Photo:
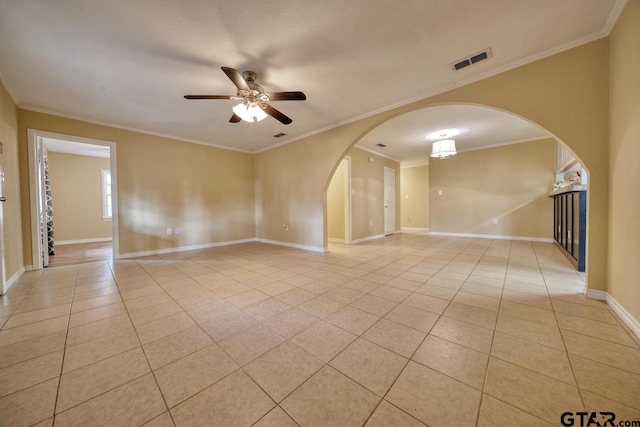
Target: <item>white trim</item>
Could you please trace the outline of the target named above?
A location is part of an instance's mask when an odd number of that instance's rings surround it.
[[[345,228],[345,235],[344,244],[352,244],[352,232],[353,228],[352,221],[352,171],[351,157],[346,155],[343,161],[347,163],[345,163]]]
[[[108,175],[110,182],[108,188],[110,191],[109,196],[112,205],[113,203],[113,196],[111,193],[111,180],[112,182],[111,171],[108,169],[100,169],[101,173],[101,189],[102,207],[103,221],[112,220],[113,216],[114,215],[108,215],[108,205],[106,176]],[[111,213],[113,214],[113,208]]]
[[[336,243],[340,243],[342,244],[346,243],[345,240],[346,239],[332,238],[329,237],[328,240],[328,242]]]
[[[404,160],[400,162],[401,164],[401,169],[406,169],[418,167],[428,166],[429,164],[429,159],[430,158],[426,157],[425,158],[416,160]]]
[[[55,244],[57,246],[67,245],[71,244],[90,243],[106,242],[114,240],[110,237],[105,237],[103,238],[92,238],[80,239],[70,240],[56,241]]]
[[[120,254],[121,259],[127,258],[140,257],[155,255],[159,255],[186,251],[204,249],[216,247],[233,245],[238,244],[256,242],[255,238],[251,238],[247,239],[243,239],[210,243],[186,246],[167,248],[145,251],[136,252]]]
[[[457,237],[470,238],[479,238],[486,239],[505,240],[528,241],[536,242],[549,243],[553,242],[553,238],[545,238],[533,237],[519,236],[497,235],[482,234],[468,233],[461,233],[441,232],[429,231],[428,235],[439,236]]]
[[[611,308],[631,330],[639,339],[640,337],[640,322],[630,313],[616,300],[612,296],[607,293],[606,302]]]
[[[585,291],[585,296],[591,299],[597,300],[606,301],[608,295],[606,291],[587,289]]]
[[[49,115],[85,122],[127,131],[150,135],[183,142],[209,146],[212,147],[225,150],[241,152],[249,154],[255,154],[255,152],[215,144],[202,141],[189,139],[171,135],[141,129],[137,128],[119,125],[114,123],[95,120],[80,116],[62,113],[40,108],[27,105],[21,105],[20,108],[26,110]]]
[[[396,162],[401,163],[401,161],[386,155],[380,153],[369,148],[357,145],[353,147],[370,153],[371,153],[376,155]]]
[[[610,13],[603,30],[607,36],[608,36],[615,26],[627,3],[627,0],[617,0],[614,5]]]
[[[35,270],[33,266],[34,265],[26,265],[25,267],[25,271],[30,272],[28,271],[33,271]]]
[[[428,232],[429,230],[429,228],[410,227],[401,227],[401,228],[400,232],[405,231],[409,231],[424,232]]]
[[[640,322],[630,313],[614,298],[606,291],[587,289],[585,293],[588,298],[605,301],[608,305],[620,318],[639,339],[640,337]]]
[[[551,135],[544,137],[536,137],[506,142],[493,144],[489,145],[485,145],[480,147],[474,147],[462,150],[458,150],[458,153],[474,151],[500,147],[517,144],[529,142],[540,141],[551,139],[555,141],[555,138]]]
[[[353,240],[352,239],[352,244],[355,244],[364,242],[381,238],[383,238],[386,236],[383,234],[377,234],[379,235],[375,235],[359,239]]]
[[[4,287],[5,293],[1,295],[3,295],[7,293],[11,287],[20,277],[26,270],[25,267],[21,267],[16,273],[5,282],[5,289]]]
[[[28,128],[28,137],[29,181],[30,188],[31,220],[32,268],[35,270],[43,268],[41,256],[42,243],[40,239],[39,227],[38,196],[36,173],[37,162],[36,159],[36,146],[39,138],[50,138],[109,147],[110,155],[110,167],[112,184],[112,207],[113,259],[119,259],[119,237],[117,163],[117,145],[114,141],[102,140],[72,135],[63,134]]]
[[[288,247],[305,250],[315,252],[324,253],[327,249],[325,248],[314,246],[278,241],[267,239],[260,238],[256,238],[254,241],[258,242]]]

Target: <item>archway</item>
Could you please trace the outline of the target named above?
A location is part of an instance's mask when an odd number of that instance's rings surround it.
[[[431,228],[431,233],[443,235],[457,235],[465,237],[485,237],[501,239],[538,241],[551,242],[555,236],[554,213],[553,200],[547,196],[553,187],[553,182],[556,178],[557,168],[547,160],[544,165],[549,173],[548,178],[544,178],[541,186],[539,182],[535,191],[529,194],[518,194],[518,198],[510,195],[509,202],[505,203],[506,197],[497,198],[494,193],[490,197],[477,197],[478,193],[487,196],[482,191],[474,193],[476,197],[472,202],[476,211],[484,203],[486,212],[476,215],[482,217],[480,223],[472,223],[473,227],[461,228],[457,234],[446,229]],[[425,135],[432,130],[454,126],[472,128],[477,127],[478,123],[465,124],[464,119],[458,119],[452,126],[452,122],[438,123],[429,122],[421,113],[426,111],[443,110],[457,106],[465,107],[469,110],[485,110],[495,116],[509,117],[512,123],[521,122],[526,132],[519,138],[502,129],[507,135],[494,137],[489,144],[494,151],[498,147],[515,145],[522,146],[534,144],[534,141],[544,140],[547,158],[549,155],[549,147],[552,147],[551,162],[557,157],[555,145],[559,144],[575,159],[574,163],[579,163],[588,174],[589,167],[559,138],[543,127],[517,114],[498,108],[481,104],[459,103],[440,103],[420,107],[406,111],[383,120],[361,134],[350,144],[336,164],[326,183],[324,196],[326,204],[327,191],[338,166],[347,153],[352,157],[354,152],[365,141],[373,145],[381,138],[370,137],[374,134],[385,135],[380,130],[384,128],[393,128],[392,123],[401,121],[401,126],[409,126],[408,132],[416,138],[416,130],[407,118],[411,116],[416,118],[417,128],[424,130],[418,132],[423,138],[420,142],[423,146],[419,156],[426,157],[432,143],[424,140]],[[451,208],[455,213],[465,209],[456,209],[456,205],[448,205],[449,213],[436,212],[440,218],[445,217],[454,222],[460,218],[451,214]],[[533,233],[525,231],[518,231],[514,234],[502,231],[503,222],[517,225],[510,229],[530,230],[535,229]],[[570,229],[569,233],[570,243],[565,237],[568,259],[574,252],[573,237]],[[404,153],[400,155],[390,155],[399,160],[406,160],[406,150],[396,148],[393,154]],[[523,227],[527,222],[527,217],[532,218],[539,222],[538,227]],[[468,146],[463,143],[461,151],[477,150],[487,147]],[[477,129],[472,129],[465,137],[470,139],[472,133],[477,133]],[[577,243],[575,247],[576,267],[579,251]],[[538,212],[543,211],[543,216],[530,213],[535,211],[536,207]],[[521,188],[529,190],[532,185],[529,183]],[[457,208],[464,207],[464,203],[458,201]],[[397,126],[391,133],[400,132]],[[362,149],[368,149],[373,148],[366,145]],[[325,226],[325,243],[327,236],[327,230]],[[486,132],[488,123],[483,123]],[[489,132],[494,132],[493,128],[489,127]],[[403,140],[402,136],[398,136],[398,140]],[[509,177],[498,177],[498,179],[505,179]],[[436,160],[436,165],[443,164]],[[406,216],[403,212],[403,221]],[[504,126],[505,130],[510,126]],[[496,171],[491,175],[497,175]],[[496,186],[500,186],[499,180]],[[442,190],[438,193],[442,196]],[[356,205],[352,209],[357,210]],[[582,244],[586,246],[584,239]],[[377,235],[370,238],[380,237]],[[498,131],[502,130],[497,126]],[[519,226],[515,223],[520,222]],[[584,261],[584,252],[582,256]],[[590,185],[591,181],[586,184]],[[495,181],[492,186],[496,185]],[[567,209],[571,209],[570,205]]]

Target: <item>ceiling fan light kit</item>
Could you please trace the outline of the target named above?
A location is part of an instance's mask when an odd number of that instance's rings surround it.
[[[229,122],[234,123],[245,121],[251,123],[261,121],[269,115],[286,125],[293,123],[291,119],[269,104],[270,101],[302,101],[306,100],[306,95],[302,92],[298,91],[290,92],[281,92],[265,93],[261,85],[254,82],[257,76],[255,72],[251,71],[244,71],[242,74],[238,71],[232,68],[226,67],[221,68],[237,88],[237,94],[234,96],[220,95],[185,95],[184,98],[189,100],[200,99],[227,99],[240,100],[241,102],[232,108],[234,113]]]

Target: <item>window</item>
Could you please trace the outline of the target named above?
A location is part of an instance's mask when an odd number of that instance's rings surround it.
[[[101,170],[102,176],[102,188],[103,210],[103,220],[107,221],[112,219],[112,206],[111,183],[111,175],[110,170],[105,170]]]

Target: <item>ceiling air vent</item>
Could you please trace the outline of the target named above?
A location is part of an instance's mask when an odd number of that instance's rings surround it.
[[[490,58],[492,57],[491,48],[488,48],[484,50],[461,60],[457,61],[452,64],[450,64],[453,70],[456,71],[476,63]]]
[[[379,143],[375,145],[377,145],[377,146],[382,148],[386,147],[386,145],[381,143]]]
[[[273,137],[278,138],[279,138],[286,135],[285,133],[280,132],[280,133],[273,135]]]

